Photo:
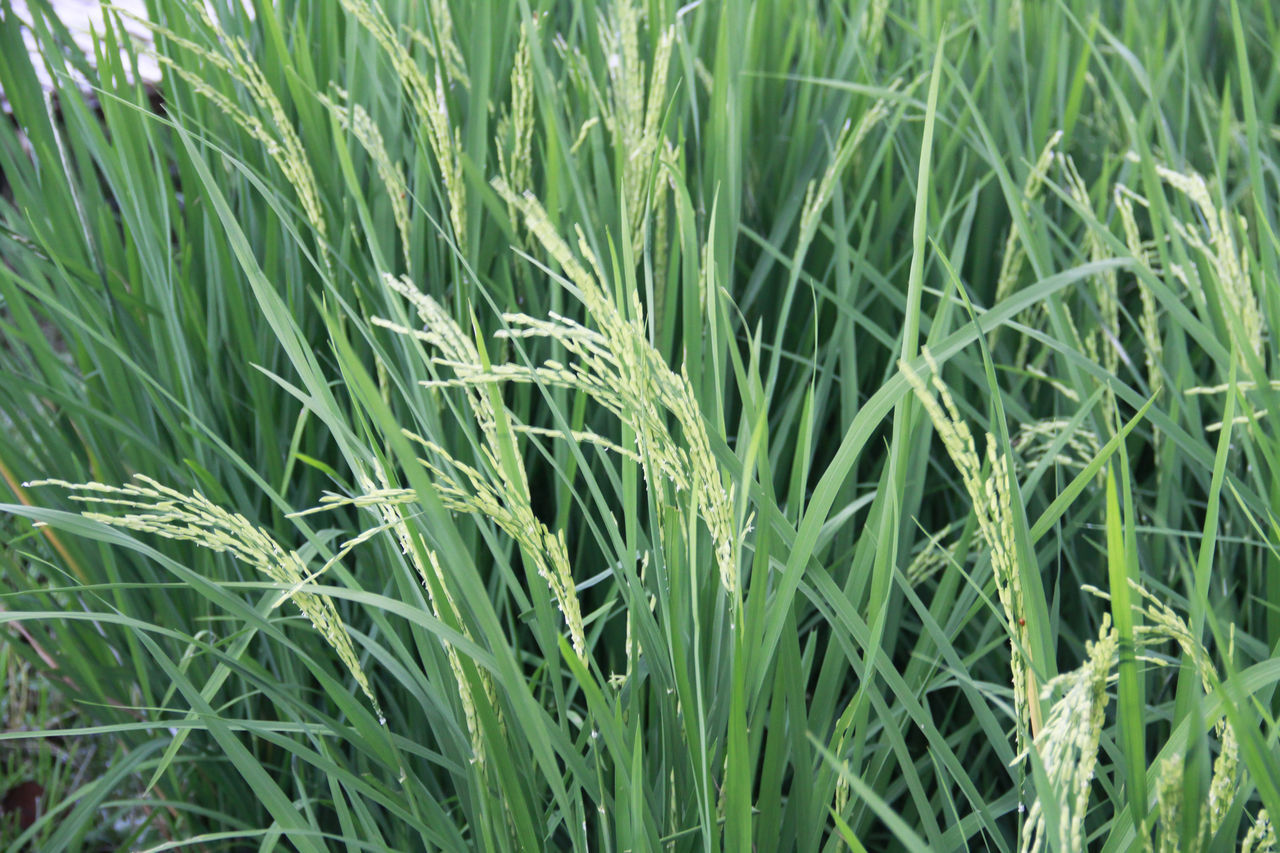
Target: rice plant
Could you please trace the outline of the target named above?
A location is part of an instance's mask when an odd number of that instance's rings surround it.
[[[1280,681],[1280,445],[1271,435],[1280,290],[1276,217],[1280,25],[1269,2],[994,2],[551,0],[149,3],[144,18],[109,7],[85,57],[48,2],[0,3],[0,348],[0,653],[10,683],[0,702],[0,840],[7,849],[273,850],[1275,850],[1280,787],[1276,684]],[[38,811],[6,805],[36,788]]]

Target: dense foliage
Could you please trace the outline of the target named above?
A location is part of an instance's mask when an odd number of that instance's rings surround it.
[[[1272,849],[1279,803],[1280,443],[1272,435],[1280,294],[1276,213],[1280,27],[1270,2],[674,0],[294,0],[199,4],[149,0],[148,46],[113,13],[88,63],[45,2],[32,2],[30,31],[56,92],[42,95],[11,0],[0,0],[0,80],[13,116],[0,124],[0,661],[9,676],[0,788],[32,779],[45,788],[43,818],[0,830],[10,849],[405,850]],[[141,51],[163,71],[158,97],[135,80]]]

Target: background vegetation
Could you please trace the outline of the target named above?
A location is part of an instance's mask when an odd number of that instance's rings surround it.
[[[1280,303],[1276,219],[1280,30],[1272,3],[725,0],[330,2],[150,3],[163,106],[132,80],[139,46],[108,25],[91,69],[44,2],[32,3],[33,31],[58,92],[41,95],[10,0],[0,0],[0,81],[13,113],[0,127],[0,614],[6,675],[3,787],[33,778],[46,788],[46,814],[28,828],[6,824],[8,849],[407,850],[1272,849],[1280,791],[1276,684],[1280,677],[1280,443],[1269,428]]]

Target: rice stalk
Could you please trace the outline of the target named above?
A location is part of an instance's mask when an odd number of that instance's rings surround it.
[[[452,593],[448,579],[434,550],[425,549],[427,560],[425,564],[415,547],[401,507],[417,501],[417,494],[411,490],[392,488],[381,464],[374,463],[376,482],[364,471],[357,472],[357,484],[361,491],[353,497],[331,496],[322,499],[318,508],[293,514],[299,516],[343,506],[373,508],[382,521],[381,526],[372,529],[373,534],[388,528],[393,531],[402,554],[408,558],[418,574],[434,616],[457,630],[468,639],[474,639]],[[458,651],[451,643],[441,640],[449,667],[456,683],[472,750],[472,760],[483,773],[486,757],[486,736],[480,727],[472,687]],[[487,670],[476,668],[475,672],[484,690],[484,699],[502,721],[492,676]]]
[[[383,9],[366,0],[339,0],[346,13],[367,30],[387,56],[398,79],[405,88],[426,136],[439,170],[455,243],[465,254],[466,248],[466,193],[461,162],[462,150],[460,131],[452,125],[445,93],[445,62],[436,61],[430,78],[403,44]]]
[[[1119,321],[1118,276],[1113,267],[1092,278],[1095,283],[1094,291],[1100,315],[1100,320],[1097,330],[1086,337],[1084,342],[1090,359],[1101,364],[1111,376],[1117,375],[1119,366]],[[1059,153],[1055,156],[1061,166],[1068,193],[1072,200],[1084,210],[1092,210],[1092,205],[1087,187],[1070,156]],[[1086,224],[1084,238],[1090,263],[1105,260],[1110,256],[1097,232]],[[1114,432],[1112,396],[1109,388],[1103,408],[1110,428]]]
[[[1181,823],[1183,810],[1185,767],[1184,757],[1180,754],[1174,754],[1161,762],[1158,782],[1156,790],[1157,804],[1157,844],[1155,849],[1160,853],[1178,853],[1182,848],[1181,840],[1182,830]]]
[[[1155,299],[1150,286],[1138,275],[1138,289],[1142,309],[1139,323],[1144,345],[1144,360],[1147,372],[1148,386],[1152,395],[1158,396],[1164,387],[1164,375],[1161,367],[1164,355],[1164,344],[1160,333]],[[1154,274],[1153,253],[1141,238],[1135,215],[1134,204],[1138,204],[1145,208],[1149,206],[1147,200],[1134,193],[1120,182],[1113,187],[1113,202],[1120,217],[1127,247],[1138,263]],[[1154,436],[1157,443],[1162,439],[1158,431]]]
[[[408,197],[408,187],[402,164],[392,161],[387,151],[383,136],[378,126],[360,103],[352,103],[346,90],[333,85],[335,99],[322,94],[318,95],[320,102],[330,111],[344,131],[352,133],[371,159],[390,202],[394,219],[400,238],[403,259],[407,274],[412,272],[410,233],[410,215]]]
[[[1015,222],[1010,227],[1001,256],[1001,266],[997,279],[995,294],[995,304],[1001,302],[1014,291],[1026,259],[1026,253],[1023,243],[1032,239],[1031,235],[1021,234]],[[1063,135],[1060,129],[1049,138],[1024,181],[1021,199],[1023,214],[1030,216],[1031,206],[1039,196],[1055,156],[1055,150]]]
[[[1025,466],[1029,468],[1038,465],[1053,451],[1052,461],[1056,465],[1079,470],[1086,468],[1100,453],[1101,443],[1094,432],[1082,427],[1075,428],[1060,449],[1054,451],[1053,446],[1070,426],[1072,421],[1059,418],[1051,418],[1021,425],[1011,442],[1013,449],[1019,453]]]
[[[1242,370],[1249,371],[1243,355],[1249,351],[1262,360],[1266,322],[1261,312],[1250,274],[1247,241],[1242,234],[1237,238],[1237,230],[1244,232],[1246,222],[1215,204],[1203,176],[1193,171],[1179,172],[1158,164],[1155,172],[1167,185],[1180,193],[1192,203],[1200,215],[1199,224],[1171,220],[1175,231],[1187,244],[1198,250],[1207,263],[1225,300],[1224,309],[1230,339],[1240,354]]]
[[[923,583],[940,571],[956,561],[958,542],[954,542],[949,545],[944,544],[945,539],[963,522],[953,521],[935,533],[925,533],[927,540],[906,568],[905,573],[908,583],[915,587]]]
[[[1021,847],[1022,853],[1038,853],[1048,841],[1057,850],[1084,850],[1084,823],[1108,699],[1107,688],[1118,653],[1118,634],[1112,628],[1109,614],[1103,616],[1098,639],[1086,645],[1086,659],[1080,668],[1046,682],[1042,697],[1048,702],[1055,690],[1063,689],[1063,696],[1052,705],[1034,744],[1048,780],[1056,795],[1053,799],[1037,798],[1028,812]],[[1057,809],[1057,838],[1049,838],[1045,808]]]
[[[862,34],[871,51],[873,57],[878,56],[884,45],[884,38],[885,22],[889,4],[888,0],[872,0],[862,11]]]
[[[640,57],[639,32],[643,12],[630,0],[615,0],[611,7],[611,14],[599,24],[599,40],[606,57],[610,85],[608,98],[604,100],[603,122],[613,139],[614,150],[622,155],[622,172],[619,177],[632,234],[633,248],[638,252],[643,246],[647,211],[662,204],[667,182],[659,179],[650,198],[648,179],[653,159],[661,152],[671,154],[670,143],[661,138],[659,125],[666,100],[667,81],[675,31],[672,25],[657,34],[652,59],[652,69],[646,82],[646,65]]]
[[[703,415],[685,368],[675,374],[647,338],[638,293],[631,293],[631,318],[625,317],[612,299],[599,263],[579,231],[579,249],[594,272],[590,273],[552,226],[544,209],[530,192],[518,197],[499,177],[493,184],[501,196],[520,210],[530,231],[551,257],[561,265],[597,329],[591,329],[559,315],[543,320],[520,314],[503,315],[510,328],[500,336],[554,339],[579,360],[568,366],[552,359],[532,368],[516,364],[498,365],[481,374],[459,374],[459,383],[472,384],[499,381],[532,382],[582,391],[630,427],[635,436],[636,451],[660,509],[667,504],[664,482],[689,494],[714,543],[721,586],[732,596],[737,590],[738,543],[733,518],[733,493],[713,456]],[[680,429],[679,439],[668,427],[663,411],[672,416]]]
[[[858,149],[874,127],[882,121],[888,113],[887,101],[878,98],[863,114],[855,127],[846,119],[834,143],[834,154],[820,179],[810,181],[807,186],[801,214],[796,253],[796,257],[803,258],[817,233],[823,213],[830,202],[847,166]],[[895,81],[888,87],[891,92],[900,89],[900,81]]]
[[[1016,216],[1010,225],[1001,256],[1001,265],[997,278],[993,304],[998,304],[1014,292],[1020,280],[1027,256],[1026,246],[1034,239],[1034,235],[1022,233]],[[1029,221],[1032,213],[1032,206],[1039,197],[1050,169],[1056,159],[1056,148],[1062,137],[1062,131],[1058,130],[1049,138],[1024,181],[1019,202],[1024,218]],[[1031,343],[1030,338],[1024,335],[1019,342],[1014,364],[1027,364],[1031,361],[1028,356]],[[1037,316],[1047,311],[1047,306],[1042,305],[1022,313],[1020,321],[1030,325],[1034,324]],[[1075,338],[1080,338],[1067,311],[1067,319]],[[993,344],[999,337],[993,334]]]
[[[381,719],[385,719],[366,675],[356,655],[346,628],[331,600],[323,595],[299,589],[311,578],[299,553],[282,548],[266,530],[253,524],[243,516],[215,505],[198,491],[185,494],[138,473],[132,482],[120,487],[96,482],[72,483],[57,478],[31,482],[28,486],[56,486],[69,491],[71,500],[104,507],[119,508],[123,515],[87,510],[81,513],[83,517],[110,526],[192,543],[217,553],[226,553],[290,589],[287,597],[294,602],[342,661]]]
[[[1064,692],[1047,713],[1044,726],[1032,743],[1042,763],[1053,794],[1042,790],[1029,810],[1021,847],[1022,853],[1035,853],[1047,845],[1060,850],[1085,850],[1083,826],[1108,698],[1107,687],[1115,678],[1113,671],[1119,661],[1117,632],[1110,627],[1110,614],[1104,614],[1097,641],[1086,644],[1086,660],[1081,666],[1046,683],[1042,698],[1047,702],[1059,688]],[[1139,584],[1130,582],[1144,604],[1139,606],[1146,622],[1136,628],[1139,660],[1162,667],[1167,661],[1143,651],[1173,640],[1201,677],[1206,693],[1218,678],[1206,647],[1196,639],[1183,619]],[[1213,766],[1208,795],[1200,810],[1201,842],[1207,843],[1220,829],[1241,784],[1238,742],[1225,715],[1214,722],[1220,750]],[[1156,789],[1157,811],[1155,850],[1165,853],[1189,848],[1182,832],[1184,758],[1179,753],[1162,761]],[[1048,837],[1045,809],[1057,809],[1058,838]],[[1105,600],[1108,594],[1087,585],[1083,590]],[[1145,849],[1153,849],[1146,838]]]
[[[201,4],[194,4],[189,7],[208,32],[221,53],[196,43],[159,24],[153,23],[125,9],[115,9],[121,14],[134,20],[205,61],[244,89],[252,103],[266,114],[269,124],[239,105],[224,91],[215,86],[196,69],[176,60],[166,52],[155,56],[162,67],[190,85],[193,91],[210,102],[263,147],[297,195],[305,217],[315,233],[321,256],[327,270],[332,270],[327,227],[312,161],[276,92],[253,57],[253,50],[242,38],[229,36]]]
[[[576,594],[563,531],[552,534],[534,512],[525,466],[518,453],[509,454],[510,465],[502,464],[504,453],[494,401],[478,383],[463,383],[467,402],[484,439],[483,452],[487,474],[457,461],[440,446],[418,435],[409,436],[445,461],[443,466],[425,459],[421,462],[435,475],[443,497],[452,508],[488,517],[522,546],[522,551],[549,587],[567,625],[574,651],[585,661],[586,645],[580,605]],[[451,368],[459,378],[468,379],[486,374],[478,349],[448,313],[434,299],[417,289],[408,279],[385,275],[382,280],[387,289],[409,300],[424,324],[424,330],[411,330],[381,318],[372,320],[376,325],[411,336],[433,347],[440,355],[433,360],[437,365]],[[469,488],[447,471],[446,466],[461,473]],[[504,421],[511,418],[504,411]]]
[[[991,473],[985,474],[972,433],[961,415],[947,386],[940,378],[938,366],[927,346],[921,351],[932,376],[928,385],[905,360],[899,360],[899,367],[929,416],[969,495],[982,535],[988,546],[997,590],[1011,640],[1011,666],[1015,708],[1019,722],[1018,733],[1019,753],[1025,746],[1025,732],[1038,733],[1042,725],[1032,662],[1029,658],[1030,636],[1026,623],[1027,608],[1023,591],[1020,566],[1013,550],[1014,534],[1011,491],[1004,454],[997,454],[995,437],[987,433],[986,454]]]
[[[1272,853],[1276,850],[1277,842],[1275,829],[1266,810],[1262,809],[1241,843],[1241,853]]]
[[[448,79],[461,85],[466,89],[470,89],[470,80],[465,67],[465,60],[455,38],[453,30],[453,20],[448,0],[428,0],[428,17],[434,25],[435,35],[442,47],[444,58],[443,64]],[[439,61],[435,42],[427,34],[406,28],[408,36],[414,41],[422,45],[432,60]]]
[[[505,109],[497,125],[499,175],[518,193],[532,189],[533,86],[531,55],[531,39],[537,32],[537,18],[521,24],[519,40],[510,77],[511,101],[509,109]],[[515,207],[508,204],[508,215],[513,224],[517,221]]]

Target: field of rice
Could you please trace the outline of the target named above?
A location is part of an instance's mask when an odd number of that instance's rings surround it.
[[[1280,357],[1280,9],[1267,0],[691,0],[145,0],[71,28],[45,0],[0,0],[0,711],[0,849],[11,851],[886,851],[1275,851],[1280,797],[1280,442],[1274,433]]]

